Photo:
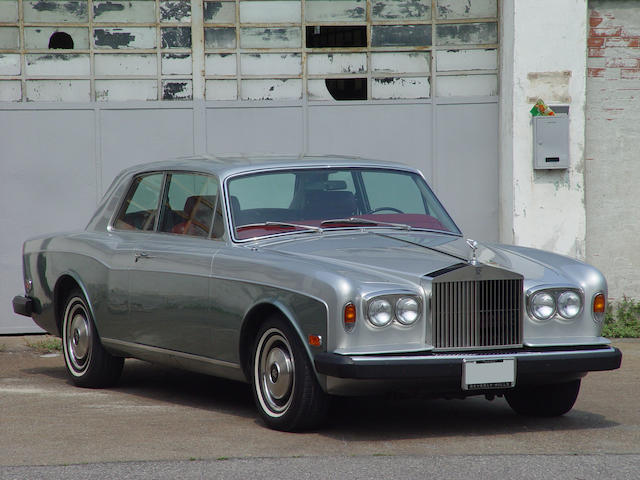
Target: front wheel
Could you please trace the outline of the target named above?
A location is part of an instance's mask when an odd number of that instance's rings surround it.
[[[83,387],[96,388],[111,386],[118,381],[123,367],[124,358],[111,356],[101,345],[89,308],[83,293],[79,290],[73,290],[66,299],[63,317],[62,334],[62,341],[65,364],[68,373],[75,385]]]
[[[505,396],[508,403],[515,412],[522,415],[541,417],[551,417],[563,415],[572,409],[578,396],[581,380],[577,379],[569,382],[555,384],[543,385],[515,390],[506,394]]]
[[[327,411],[328,399],[318,383],[308,357],[298,337],[292,327],[279,316],[275,316],[268,319],[259,330],[254,347],[252,366],[252,379],[254,398],[261,415],[267,425],[277,430],[291,431],[314,427],[324,420]]]

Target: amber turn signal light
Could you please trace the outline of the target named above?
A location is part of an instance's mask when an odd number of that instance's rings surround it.
[[[344,312],[344,318],[343,318],[345,330],[348,332],[352,330],[355,326],[356,318],[356,308],[353,303],[349,303],[345,305]]]
[[[593,313],[597,313],[601,314],[605,312],[606,304],[605,295],[601,293],[599,293],[594,297],[593,304]]]

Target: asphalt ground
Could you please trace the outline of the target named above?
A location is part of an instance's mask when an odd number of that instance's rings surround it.
[[[25,344],[39,341],[40,337],[0,337],[0,479],[52,478],[262,478],[450,478],[603,478],[640,479],[640,340],[614,341],[623,352],[623,366],[618,371],[591,373],[583,380],[581,392],[574,409],[562,418],[536,419],[516,416],[502,398],[490,402],[482,398],[451,400],[356,398],[334,401],[328,424],[321,430],[296,434],[277,432],[265,428],[257,416],[248,385],[127,360],[120,385],[107,391],[75,388],[67,378],[61,355],[42,355]]]

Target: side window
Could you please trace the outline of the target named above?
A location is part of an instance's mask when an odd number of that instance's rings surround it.
[[[172,173],[167,176],[168,185],[166,198],[164,202],[158,230],[163,232],[208,237],[211,229],[212,221],[218,200],[218,187],[217,180],[213,177],[199,174],[183,173]],[[218,230],[215,235],[219,234]]]
[[[156,219],[159,200],[163,179],[163,173],[156,173],[147,175],[136,177],[131,186],[114,224],[114,228],[128,230],[153,231]]]

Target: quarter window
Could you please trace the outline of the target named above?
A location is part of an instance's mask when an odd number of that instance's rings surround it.
[[[159,226],[159,230],[163,232],[205,237],[209,236],[214,212],[218,211],[218,183],[214,177],[204,175],[187,173],[173,173],[167,175],[167,195],[163,205]],[[220,236],[221,218],[217,223],[213,236]]]
[[[163,179],[163,174],[157,173],[135,178],[114,224],[115,228],[127,230],[153,231],[154,230],[159,200]]]

